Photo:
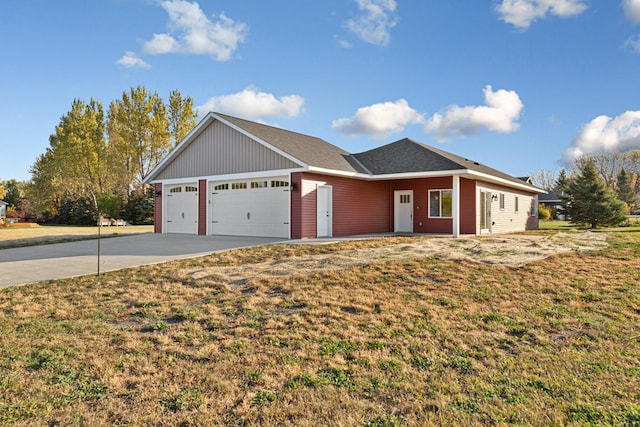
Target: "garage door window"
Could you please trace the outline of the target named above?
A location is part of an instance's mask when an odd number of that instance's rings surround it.
[[[232,188],[233,190],[242,189],[247,189],[247,183],[245,182],[239,182],[235,183],[232,183]]]
[[[181,193],[182,191],[182,187],[175,187],[170,189],[170,193]]]
[[[197,192],[198,190],[196,186],[186,186],[185,189],[186,192]]]
[[[214,186],[214,190],[228,190],[229,188],[229,184],[227,183],[223,184],[219,184]]]
[[[269,182],[267,181],[252,181],[251,183],[251,187],[252,189],[261,188],[266,188],[268,187],[267,183]]]
[[[272,188],[279,187],[287,187],[289,186],[289,182],[287,181],[271,181],[271,186]]]

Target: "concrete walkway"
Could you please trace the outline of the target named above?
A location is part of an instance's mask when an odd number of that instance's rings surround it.
[[[273,238],[218,236],[202,236],[175,234],[154,234],[151,233],[118,237],[104,238],[100,240],[100,272],[112,271],[135,266],[158,263],[167,261],[201,256],[231,249],[268,244],[282,241],[282,238]],[[37,282],[91,274],[96,274],[98,267],[98,240],[82,241],[0,250],[0,288]]]

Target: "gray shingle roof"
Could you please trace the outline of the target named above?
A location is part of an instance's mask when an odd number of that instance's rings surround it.
[[[406,138],[362,153],[352,154],[330,143],[319,138],[219,113],[212,113],[217,117],[284,152],[308,166],[342,172],[362,174],[371,177],[383,175],[428,172],[469,170],[484,174],[536,190],[534,186],[524,183],[519,179],[479,163],[453,154]],[[150,177],[154,176],[166,166],[161,163]],[[171,161],[171,156],[164,161]]]
[[[527,184],[517,178],[469,159],[406,138],[362,153],[353,155],[373,174],[378,175],[417,172],[431,172],[457,170],[465,169],[497,177],[520,185]]]
[[[292,156],[308,165],[316,167],[355,173],[366,173],[366,171],[351,158],[351,154],[346,151],[319,138],[290,131],[275,127],[254,122],[218,113],[216,115]]]

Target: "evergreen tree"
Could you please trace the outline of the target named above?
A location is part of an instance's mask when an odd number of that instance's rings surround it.
[[[566,173],[564,169],[560,169],[558,176],[554,184],[554,188],[552,188],[556,191],[566,191],[566,187],[568,186],[569,181],[567,177]]]
[[[618,199],[625,203],[627,206],[628,212],[634,207],[635,203],[635,193],[628,178],[628,175],[623,168],[617,177],[616,188]]]
[[[603,181],[599,176],[592,162],[584,162],[580,167],[580,173],[567,187],[565,194],[562,198],[565,202],[564,212],[573,224],[587,224],[594,228],[601,226],[617,225],[626,219],[626,215],[624,203],[620,201],[612,190],[608,189]]]

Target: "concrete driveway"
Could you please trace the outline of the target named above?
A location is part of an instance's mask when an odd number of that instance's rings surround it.
[[[200,256],[236,248],[261,245],[282,241],[281,238],[242,237],[222,236],[202,236],[175,234],[148,234],[103,238],[100,242],[100,272],[111,271],[129,267]],[[91,274],[96,274],[98,269],[97,240],[82,241],[0,250],[0,288],[37,282]]]

